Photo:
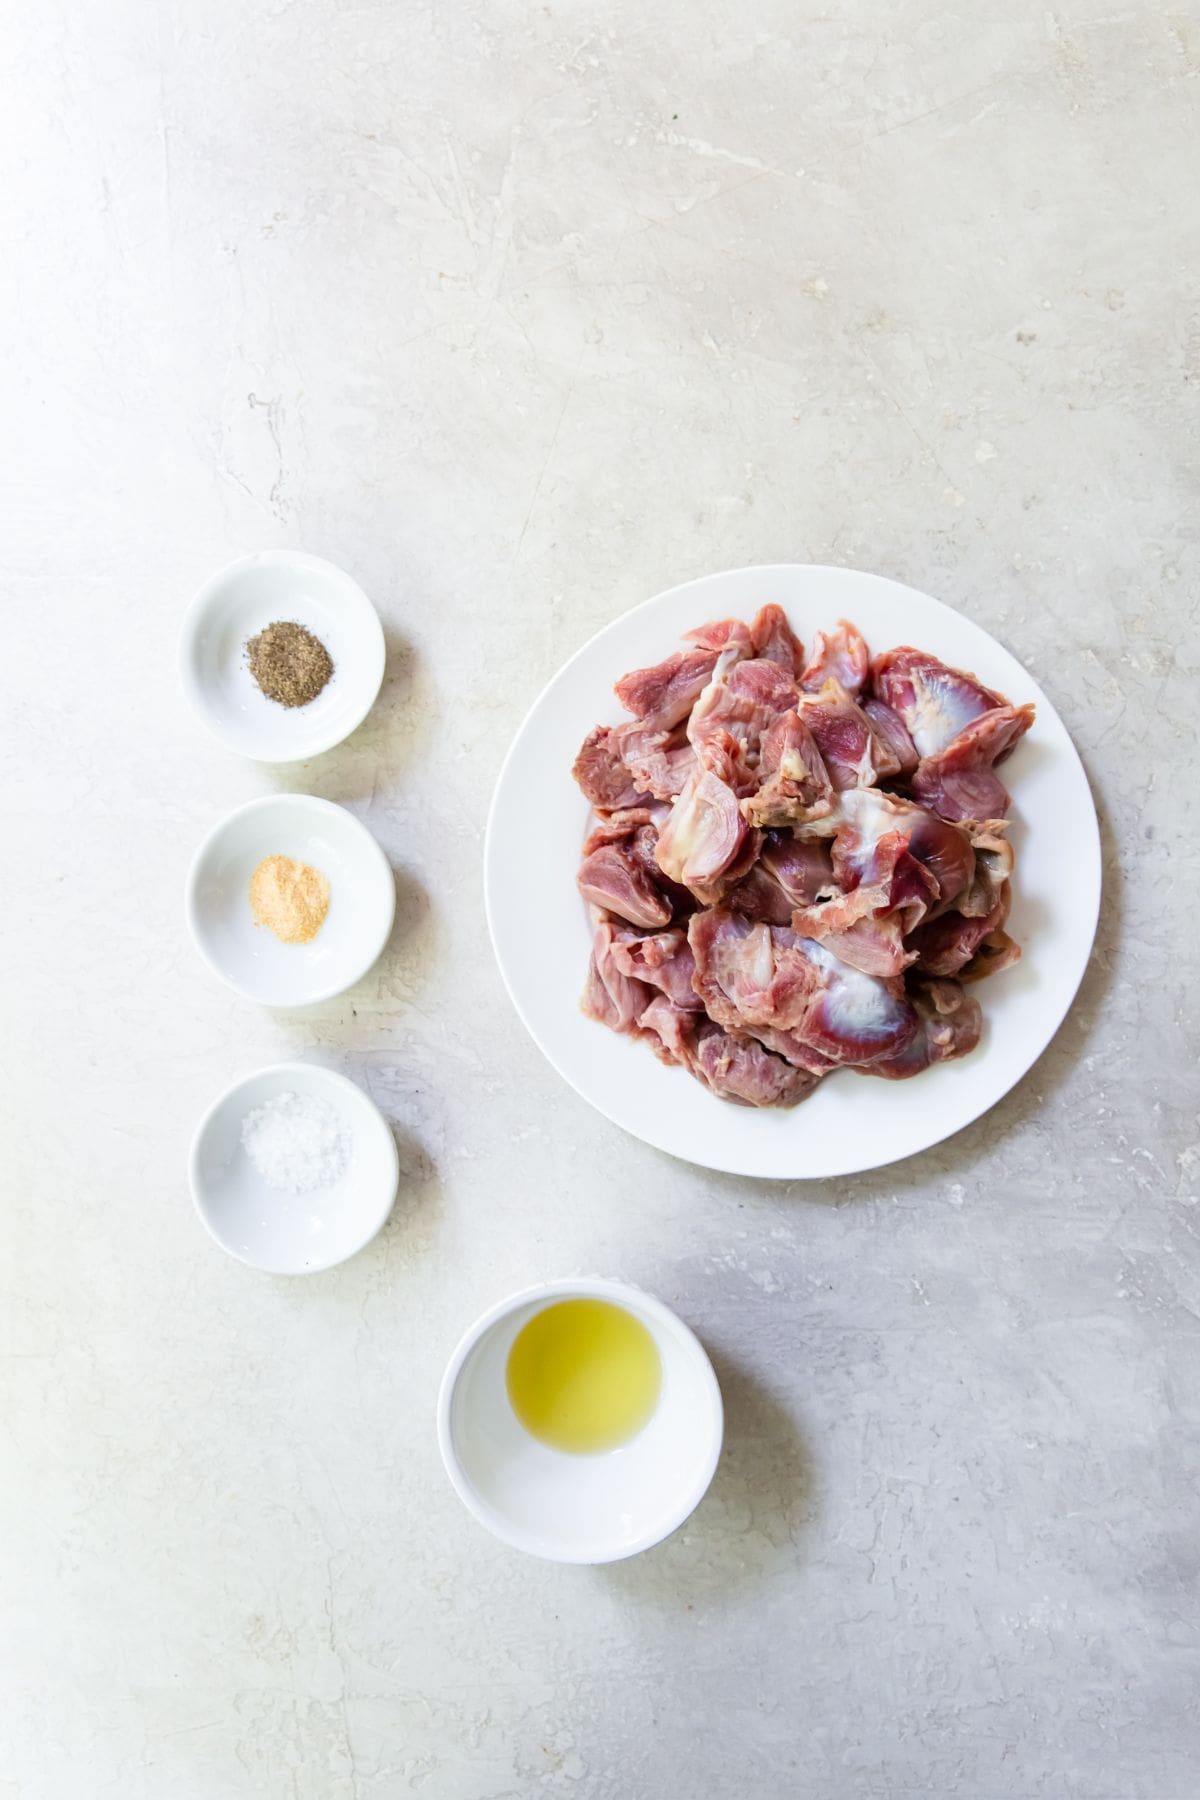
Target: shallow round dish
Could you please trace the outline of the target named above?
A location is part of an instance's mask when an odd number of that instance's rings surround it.
[[[186,900],[188,924],[198,949],[213,970],[234,990],[267,1006],[289,1008],[329,999],[350,987],[371,969],[387,942],[394,918],[395,886],[392,870],[370,832],[351,813],[329,801],[306,795],[279,794],[251,801],[225,818],[199,847],[188,877]],[[311,942],[299,945],[281,943],[267,927],[255,924],[249,898],[249,880],[258,863],[277,853],[317,868],[330,882],[330,906],[324,923]]]
[[[964,1127],[1005,1095],[1043,1052],[1069,1008],[1090,956],[1100,901],[1100,849],[1095,813],[1083,767],[1051,702],[1011,654],[972,621],[926,595],[886,578],[839,568],[778,564],[710,576],[670,590],[619,618],[587,643],[550,682],[521,726],[500,774],[489,820],[485,849],[485,897],[492,940],[506,985],[523,1022],[559,1074],[603,1114],[652,1146],[698,1164],[741,1175],[783,1178],[836,1177],[879,1166],[927,1149]],[[726,615],[748,619],[767,601],[779,602],[804,642],[845,616],[862,630],[873,652],[909,642],[1003,690],[1014,703],[1037,702],[1037,723],[1005,766],[1017,862],[1009,930],[1023,948],[1022,962],[980,985],[985,1034],[976,1052],[900,1083],[835,1074],[793,1110],[751,1110],[717,1099],[681,1069],[660,1064],[644,1043],[620,1037],[580,1012],[591,930],[574,882],[590,810],[571,777],[572,761],[591,726],[625,718],[611,687],[625,671],[656,663],[677,647],[683,632]]]
[[[383,630],[371,602],[351,577],[328,561],[301,552],[269,551],[241,558],[212,576],[189,604],[181,632],[179,662],[183,688],[205,725],[227,748],[256,760],[284,763],[310,758],[338,744],[362,722],[377,697],[384,673],[386,654]],[[287,708],[265,697],[251,676],[246,655],[247,642],[270,623],[290,620],[307,628],[326,646],[335,670],[322,692],[306,706]]]
[[[463,1337],[446,1367],[438,1402],[438,1441],[450,1481],[469,1511],[499,1539],[530,1554],[563,1563],[598,1564],[627,1558],[663,1540],[693,1512],[713,1479],[723,1440],[723,1410],[719,1387],[709,1359],[692,1331],[660,1301],[622,1282],[592,1278],[551,1281],[513,1295],[482,1316]],[[547,1447],[529,1434],[514,1413],[506,1390],[507,1361],[514,1339],[526,1322],[552,1302],[581,1298],[606,1300],[634,1315],[653,1336],[662,1364],[662,1383],[658,1404],[648,1423],[628,1443],[606,1453],[573,1455]]]
[[[190,1156],[190,1186],[199,1216],[217,1244],[240,1261],[273,1274],[315,1273],[347,1260],[377,1235],[392,1209],[398,1184],[398,1156],[392,1132],[372,1101],[347,1077],[313,1064],[283,1064],[265,1068],[231,1086],[211,1107],[196,1132]],[[241,1143],[242,1123],[251,1111],[286,1091],[320,1099],[334,1112],[353,1147],[344,1173],[332,1185],[302,1193],[271,1188],[254,1168]]]

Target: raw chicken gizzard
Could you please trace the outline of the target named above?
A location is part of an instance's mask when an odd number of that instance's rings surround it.
[[[897,1081],[975,1049],[983,1018],[972,985],[1015,962],[1021,951],[1004,929],[1010,906],[1014,854],[1006,836],[1009,796],[995,770],[1032,724],[1035,713],[909,645],[872,657],[860,632],[846,620],[817,637],[808,658],[780,606],[766,605],[749,625],[731,618],[689,632],[686,648],[615,683],[630,720],[589,732],[572,771],[594,812],[577,881],[595,927],[582,1008],[615,1031],[642,1040],[666,1063],[680,1065],[718,1097],[746,1106],[791,1106],[839,1068]]]

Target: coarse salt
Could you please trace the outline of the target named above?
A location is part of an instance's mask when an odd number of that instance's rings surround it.
[[[300,1193],[332,1185],[341,1176],[350,1159],[352,1141],[333,1110],[317,1096],[284,1091],[250,1112],[243,1121],[241,1141],[252,1165],[270,1188]]]

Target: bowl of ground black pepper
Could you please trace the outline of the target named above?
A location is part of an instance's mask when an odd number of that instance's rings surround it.
[[[377,696],[384,674],[385,646],[380,620],[366,594],[348,574],[323,559],[302,552],[270,551],[244,557],[207,580],[188,608],[180,639],[180,671],[183,688],[207,728],[228,748],[260,761],[283,763],[307,759],[337,745],[362,722]]]
[[[269,1007],[288,1008],[309,1005],[341,994],[369,971],[388,941],[394,917],[395,885],[390,866],[368,829],[345,808],[311,795],[278,794],[251,801],[223,819],[203,842],[193,861],[187,882],[186,907],[191,934],[206,963],[234,990]]]

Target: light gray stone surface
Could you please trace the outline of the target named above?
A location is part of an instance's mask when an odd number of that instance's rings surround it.
[[[3,606],[5,1367],[3,1800],[470,1800],[567,1792],[606,1800],[962,1796],[964,1800],[1190,1800],[1197,1790],[1198,1192],[1194,1002],[1200,26],[1185,7],[865,5],[499,4],[55,0],[6,12],[3,114]],[[567,1091],[523,1035],[493,969],[480,904],[480,835],[499,758],[538,687],[593,629],[661,586],[720,566],[784,559],[838,561],[899,576],[964,608],[1023,658],[1058,704],[1087,762],[1104,820],[1108,891],[1095,965],[1056,1044],[1004,1105],[940,1150],[882,1173],[814,1188],[714,1178],[629,1142]],[[627,1275],[676,1305],[710,1344],[728,1397],[728,1453],[693,1522],[658,1553],[600,1572],[542,1566],[494,1545],[457,1506],[437,1463],[431,1404],[452,1341],[482,1306],[529,1279],[585,1268]],[[195,842],[223,811],[280,783],[348,802],[398,867],[402,905],[386,961],[354,994],[301,1020],[261,1012],[213,982],[185,939],[181,884]],[[382,1241],[342,1270],[310,1282],[266,1280],[219,1255],[192,1217],[183,1165],[195,1118],[235,1074],[291,1053],[328,1060],[368,1086],[401,1138],[404,1194]],[[346,747],[285,775],[229,758],[183,709],[173,670],[181,606],[212,567],[262,545],[302,545],[350,567],[381,607],[391,651],[382,703]]]

